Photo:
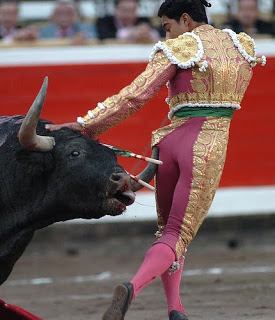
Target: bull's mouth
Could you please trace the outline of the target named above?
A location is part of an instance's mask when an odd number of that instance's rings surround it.
[[[134,203],[135,199],[135,195],[131,188],[131,180],[130,176],[123,171],[119,168],[113,172],[110,177],[108,188],[106,195],[107,201],[107,215],[113,216],[121,214],[125,211],[127,206],[129,206]]]
[[[119,191],[114,195],[114,198],[126,206],[129,206],[134,203],[135,199],[135,195],[133,191],[129,190],[123,192]]]
[[[114,216],[122,214],[126,209],[127,206],[129,206],[134,203],[135,199],[135,195],[133,191],[129,190],[123,191],[118,190],[113,196],[108,199],[108,215]]]

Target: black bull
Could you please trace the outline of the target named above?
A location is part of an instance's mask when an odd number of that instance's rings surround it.
[[[35,230],[43,228],[59,221],[64,221],[77,218],[90,219],[97,219],[105,215],[118,215],[125,211],[126,207],[134,202],[134,192],[141,189],[140,185],[132,180],[122,167],[117,162],[116,157],[113,151],[79,132],[66,128],[51,132],[45,129],[45,124],[51,122],[39,118],[43,105],[47,87],[47,77],[40,91],[26,117],[21,116],[7,117],[0,117],[0,258],[0,285],[7,279],[16,263],[33,237]],[[155,165],[150,164],[138,177],[148,182],[152,179],[156,169]],[[157,158],[157,153],[152,155]]]

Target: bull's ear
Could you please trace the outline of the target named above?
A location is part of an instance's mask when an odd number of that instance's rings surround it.
[[[25,174],[27,173],[28,175],[33,176],[45,176],[47,175],[54,170],[55,166],[53,155],[51,152],[44,153],[36,152],[31,152],[27,150],[23,149],[22,149],[16,153],[16,159],[19,166],[21,167]]]

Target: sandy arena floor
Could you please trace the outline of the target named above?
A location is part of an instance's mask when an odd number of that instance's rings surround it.
[[[46,320],[67,320],[71,319],[84,320],[100,320],[105,308],[109,305],[115,285],[131,279],[143,258],[144,253],[155,238],[146,235],[141,237],[136,236],[124,238],[117,237],[110,239],[92,241],[84,246],[73,246],[58,250],[53,246],[41,249],[36,245],[30,246],[16,265],[12,274],[6,283],[0,289],[0,297],[9,303],[16,304]],[[275,244],[246,244],[234,249],[228,248],[224,242],[207,243],[207,239],[201,239],[190,246],[186,260],[181,287],[182,298],[189,320],[243,320],[275,320]],[[167,320],[166,305],[160,280],[156,280],[152,285],[146,288],[132,305],[126,316],[126,320]],[[59,243],[56,247],[61,248]]]

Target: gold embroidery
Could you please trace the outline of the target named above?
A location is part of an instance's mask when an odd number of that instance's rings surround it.
[[[243,48],[247,53],[249,55],[253,57],[254,57],[255,53],[254,44],[252,40],[246,33],[242,32],[243,33],[237,34],[238,41],[239,40],[241,45]]]
[[[252,70],[250,65],[242,56],[234,44],[231,38],[227,33],[209,26],[195,28],[194,32],[201,38],[205,52],[202,61],[207,59],[208,65],[206,72],[200,72],[198,67],[192,67],[192,78],[190,81],[193,92],[180,93],[170,98],[169,106],[172,108],[178,105],[188,103],[215,104],[233,104],[240,105],[252,75]],[[246,34],[241,34],[237,36],[247,52],[252,55],[253,44]]]
[[[184,258],[185,254],[186,250],[185,251],[186,247],[184,245],[183,241],[182,243],[180,236],[179,239],[179,241],[177,242],[175,250],[177,255],[177,260],[179,260],[182,255]]]
[[[172,123],[164,127],[158,129],[152,132],[152,138],[151,145],[154,146],[160,142],[165,136],[172,132],[189,119],[186,118],[176,118]]]
[[[155,195],[157,215],[157,222],[158,230],[155,234],[155,235],[157,239],[160,239],[164,230],[165,224],[165,223],[162,217],[162,213],[159,207],[157,199],[157,194],[158,192],[156,182],[155,180],[156,192],[155,190]],[[156,180],[156,176],[154,179]]]
[[[198,103],[205,104],[214,103],[212,104],[228,103],[239,104],[240,98],[241,100],[243,96],[238,94],[234,95],[233,93],[219,93],[213,94],[206,92],[198,92],[196,93],[188,94],[188,103]],[[169,102],[170,107],[173,107],[183,103],[186,103],[186,94],[180,94],[171,99],[170,104]]]
[[[228,38],[227,38],[222,41],[224,48],[229,49],[234,48],[234,44],[232,40]],[[235,56],[236,58],[236,53]]]
[[[199,79],[195,79],[197,80],[191,80],[191,84],[194,91],[201,92],[206,92],[207,90],[207,88],[203,80]]]
[[[199,50],[197,42],[195,38],[191,36],[187,35],[181,35],[178,37],[179,38],[166,40],[166,41],[162,43],[172,52],[173,56],[177,58],[179,61],[184,63],[188,62],[191,58],[195,58]]]
[[[241,69],[241,76],[245,81],[249,81],[251,77],[250,66],[248,65],[244,65]]]

